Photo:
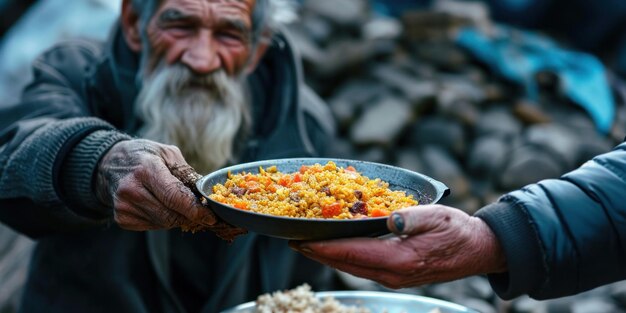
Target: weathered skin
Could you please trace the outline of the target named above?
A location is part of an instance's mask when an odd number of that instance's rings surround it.
[[[144,74],[148,75],[160,64],[182,64],[198,75],[206,75],[221,70],[234,77],[242,74],[246,68],[254,67],[254,63],[263,48],[252,51],[251,36],[251,17],[255,0],[164,0],[147,25],[145,33],[149,47],[142,40],[139,15],[134,11],[130,0],[124,0],[122,7],[122,27],[125,38],[132,50],[138,53],[148,53],[148,64]],[[180,227],[193,231],[205,229],[213,231],[223,239],[230,240],[246,231],[219,221],[208,207],[203,206],[190,188],[186,187],[183,182],[172,174],[173,167],[193,172],[177,147],[160,144],[149,140],[135,139],[116,143],[100,161],[96,182],[96,192],[102,202],[113,208],[115,221],[121,228],[138,231]]]
[[[291,242],[290,246],[309,258],[354,275],[376,281],[385,286],[395,289],[422,285],[435,282],[448,281],[472,275],[506,271],[506,260],[499,243],[489,227],[481,220],[456,209],[440,205],[425,205],[396,211],[388,220],[388,228],[399,236],[387,239],[369,238],[356,238],[314,242]]]

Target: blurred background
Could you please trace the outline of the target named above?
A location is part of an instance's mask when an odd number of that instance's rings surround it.
[[[472,213],[509,191],[546,178],[554,178],[577,167],[594,156],[608,151],[626,137],[626,90],[622,82],[626,75],[626,0],[497,0],[473,1],[451,0],[302,0],[295,2],[298,16],[289,27],[290,34],[303,59],[306,80],[327,102],[339,127],[338,139],[331,143],[332,156],[393,164],[429,175],[447,184],[453,193],[442,202]],[[120,1],[100,0],[75,0],[69,7],[64,0],[0,0],[0,106],[17,101],[21,89],[30,79],[30,61],[56,41],[77,36],[105,39],[118,14]],[[615,283],[576,296],[547,301],[537,301],[524,297],[505,302],[496,297],[485,278],[477,276],[453,282],[398,291],[439,298],[471,307],[485,313],[498,312],[533,313],[626,312],[626,283]],[[0,226],[0,313],[14,312],[33,242]],[[348,288],[383,290],[379,285],[342,274]]]

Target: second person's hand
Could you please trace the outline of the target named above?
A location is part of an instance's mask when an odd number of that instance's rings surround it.
[[[421,205],[394,212],[388,220],[388,228],[398,236],[384,239],[374,238],[354,238],[312,242],[290,242],[290,246],[307,257],[353,275],[373,280],[393,289],[417,286],[434,282],[455,280],[464,277],[479,274],[503,272],[507,269],[504,254],[495,236],[486,224],[478,218],[472,217],[460,210],[442,205]]]

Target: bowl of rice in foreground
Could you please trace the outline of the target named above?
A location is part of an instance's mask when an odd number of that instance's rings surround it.
[[[221,169],[203,177],[195,185],[216,214],[228,223],[259,234],[291,240],[317,240],[364,236],[378,236],[387,234],[386,219],[393,211],[412,206],[435,203],[448,194],[450,189],[442,183],[425,175],[401,168],[383,164],[354,160],[314,158],[268,160],[242,164]]]
[[[248,302],[222,312],[223,313],[289,313],[293,312],[310,313],[479,313],[466,307],[446,301],[420,296],[398,293],[366,291],[341,291],[313,292],[307,283],[290,290],[273,292],[259,296],[256,301]]]

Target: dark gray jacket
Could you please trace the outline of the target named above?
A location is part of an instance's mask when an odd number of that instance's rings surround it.
[[[43,55],[34,62],[34,80],[25,90],[19,104],[0,110],[0,220],[15,229],[39,241],[32,259],[21,312],[177,312],[194,311],[213,312],[254,298],[260,293],[289,287],[307,281],[323,290],[329,273],[320,266],[307,261],[290,250],[284,241],[250,234],[238,239],[230,246],[208,233],[193,235],[173,231],[133,232],[121,230],[111,222],[112,209],[104,207],[94,198],[92,181],[97,162],[113,144],[135,133],[140,123],[133,115],[133,105],[137,92],[135,77],[138,66],[138,56],[129,50],[119,30],[115,30],[106,44],[78,41],[61,44]],[[278,34],[258,68],[248,79],[253,101],[254,132],[242,148],[242,161],[287,157],[319,155],[333,133],[332,119],[323,103],[303,85],[297,57],[284,34]]]
[[[506,300],[526,293],[539,300],[575,294],[608,283],[626,279],[626,202],[626,143],[622,143],[610,152],[596,157],[581,167],[556,179],[545,180],[504,196],[498,203],[484,208],[477,212],[477,216],[483,219],[493,230],[504,248],[508,264],[508,273],[489,275],[490,282],[499,296]]]

